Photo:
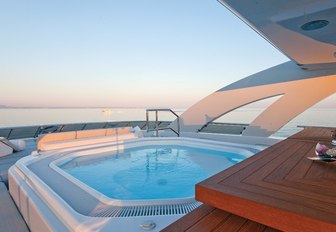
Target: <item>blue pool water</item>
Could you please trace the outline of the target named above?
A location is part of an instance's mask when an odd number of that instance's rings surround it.
[[[195,184],[220,171],[225,169],[246,158],[245,156],[237,154],[182,146],[148,146],[134,148],[108,154],[77,157],[59,166],[68,173],[92,188],[113,199],[128,200],[157,199],[167,199],[193,197]]]

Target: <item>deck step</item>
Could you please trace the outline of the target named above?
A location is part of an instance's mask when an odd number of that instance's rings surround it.
[[[302,131],[280,142],[273,145],[235,165],[201,182],[196,185],[196,200],[223,210],[272,227],[282,231],[313,231],[336,232],[336,190],[335,186],[336,174],[336,167],[334,163],[315,162],[306,158],[315,156],[316,143],[321,142],[332,148],[331,135],[335,128],[315,128],[306,128]]]
[[[162,230],[161,232],[205,232],[209,231],[224,232],[275,232],[280,232],[277,230],[247,219],[213,207],[208,205],[203,204],[188,214],[183,217]]]
[[[7,189],[4,183],[0,181],[0,218],[1,220],[0,225],[1,231],[12,232],[24,232],[29,231],[27,226],[24,221],[21,215],[17,209],[12,199],[9,194]]]

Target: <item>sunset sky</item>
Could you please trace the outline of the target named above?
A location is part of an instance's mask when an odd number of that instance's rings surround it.
[[[176,0],[162,1],[155,0],[138,1],[134,0],[126,1],[59,0],[53,1],[0,0],[0,86],[1,96],[0,105],[56,107],[95,107],[100,106],[107,107],[188,107],[202,98],[228,84],[254,73],[289,60],[274,48],[215,0],[207,1]]]

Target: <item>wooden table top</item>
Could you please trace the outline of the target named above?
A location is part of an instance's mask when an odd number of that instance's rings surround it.
[[[319,161],[312,161],[307,159],[308,156],[315,156],[314,150],[317,142],[322,142],[331,147],[331,128],[307,128],[295,135],[268,148],[232,167],[196,185],[196,200],[212,206],[271,227],[281,230],[290,231],[336,231],[336,163],[323,163]]]

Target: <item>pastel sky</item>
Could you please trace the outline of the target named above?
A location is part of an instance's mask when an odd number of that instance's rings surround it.
[[[167,1],[153,0],[140,1],[136,0],[121,1],[101,0],[62,0],[54,1],[36,0],[32,1],[20,0],[0,0],[0,88],[1,96],[0,105],[57,107],[61,106],[92,107],[102,106],[115,107],[188,107],[203,97],[224,86],[246,76],[286,61],[288,59],[274,48],[215,0],[206,1],[196,0],[171,0]]]

